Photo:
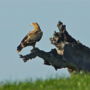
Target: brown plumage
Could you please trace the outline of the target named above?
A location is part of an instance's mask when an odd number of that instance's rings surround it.
[[[36,42],[37,42],[42,38],[43,32],[41,30],[39,25],[37,24],[39,23],[32,23],[32,25],[34,28],[32,31],[27,34],[21,42],[19,46],[17,48],[18,53],[19,52],[25,47],[29,46],[33,46],[34,49],[35,47]]]

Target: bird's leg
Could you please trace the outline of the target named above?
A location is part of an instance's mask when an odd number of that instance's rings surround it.
[[[33,49],[35,49],[35,44],[33,44]]]

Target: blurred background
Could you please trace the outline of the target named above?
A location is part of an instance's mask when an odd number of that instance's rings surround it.
[[[23,80],[32,78],[34,80],[39,79],[37,78],[43,79],[47,79],[45,78],[51,77],[53,78],[57,76],[57,75],[61,77],[69,77],[70,75],[67,69],[60,69],[56,71],[55,70],[53,67],[44,65],[42,59],[37,57],[31,61],[29,61],[25,63],[20,59],[18,54],[16,51],[16,49],[18,45],[22,39],[29,31],[33,29],[34,28],[28,25],[29,24],[31,24],[33,22],[38,22],[41,28],[44,33],[42,40],[38,43],[37,44],[36,46],[43,50],[48,51],[49,51],[53,48],[56,48],[52,45],[51,44],[49,38],[50,38],[55,30],[58,31],[56,24],[57,24],[59,20],[63,22],[66,26],[69,33],[70,34],[77,40],[89,47],[90,47],[90,9],[90,1],[88,0],[74,0],[76,1],[69,0],[65,1],[67,0],[0,0],[0,81],[7,80]],[[28,54],[32,48],[33,47],[28,47],[24,49],[23,49],[21,53],[22,54]]]

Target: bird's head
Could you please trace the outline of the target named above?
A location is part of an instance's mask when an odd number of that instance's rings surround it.
[[[40,28],[40,27],[38,23],[34,22],[31,24],[33,26],[35,30],[41,29]]]

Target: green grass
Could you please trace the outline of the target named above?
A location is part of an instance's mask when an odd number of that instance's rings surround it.
[[[37,80],[33,82],[31,81],[16,82],[8,82],[0,83],[0,90],[90,90],[90,73],[84,74],[86,73],[81,73],[83,74],[72,74],[70,78],[65,78],[67,79],[63,78],[65,79],[58,78],[54,79],[42,80]]]

